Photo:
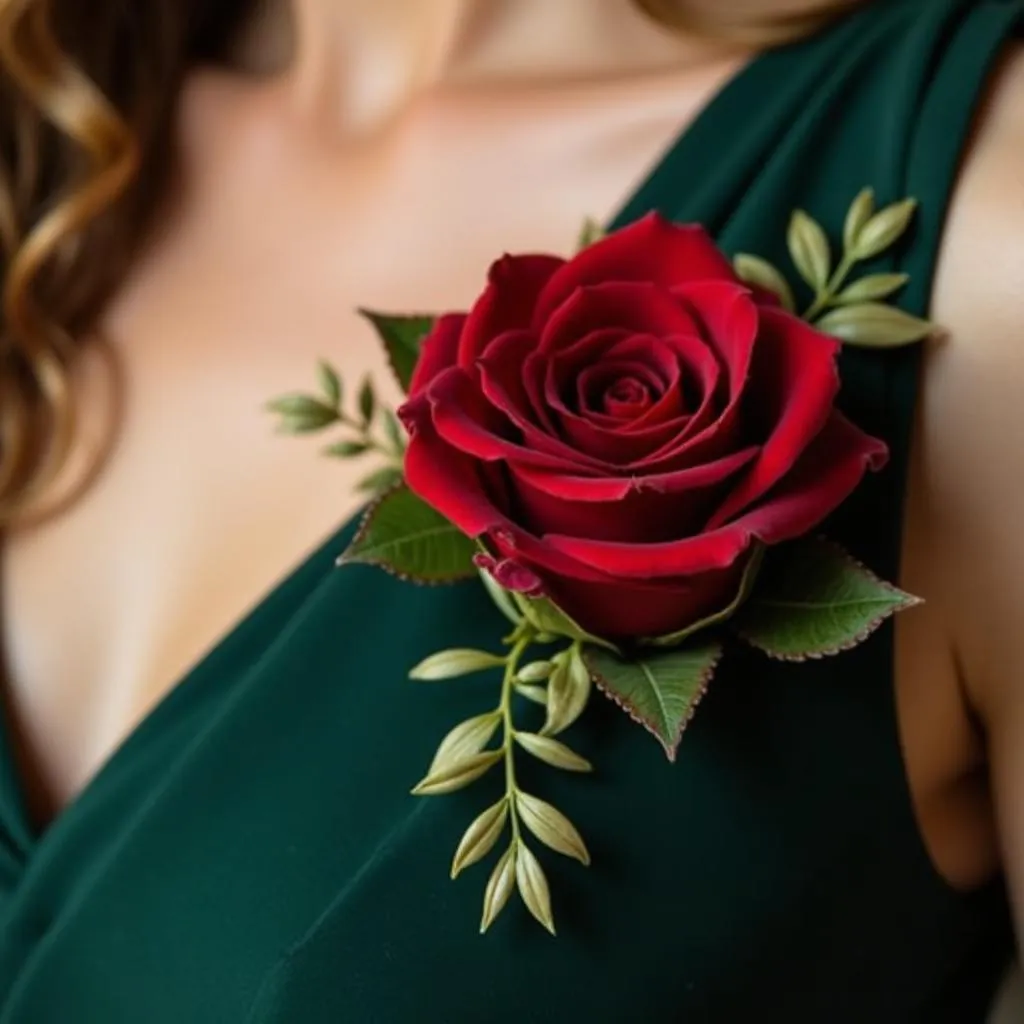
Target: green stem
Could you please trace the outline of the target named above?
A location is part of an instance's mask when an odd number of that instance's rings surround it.
[[[357,433],[359,442],[365,445],[368,452],[375,452],[384,456],[398,468],[402,468],[405,453],[403,449],[390,446],[376,439],[370,434],[367,426],[358,421],[352,419],[340,409],[334,409],[337,423],[351,429]]]
[[[516,631],[514,645],[506,658],[499,710],[502,716],[503,730],[503,742],[502,747],[505,763],[506,801],[508,801],[513,842],[518,844],[520,837],[520,828],[515,800],[517,789],[514,762],[514,739],[515,731],[512,719],[512,696],[514,689],[514,682],[520,658],[534,640],[532,632],[519,627]]]
[[[802,317],[806,321],[811,322],[827,308],[840,290],[856,261],[849,252],[844,254],[834,273],[821,291],[817,295]]]

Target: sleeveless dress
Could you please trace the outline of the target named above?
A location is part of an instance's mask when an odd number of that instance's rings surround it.
[[[467,823],[494,798],[483,782],[446,798],[409,796],[448,727],[487,708],[493,691],[474,679],[435,687],[407,682],[409,666],[442,647],[494,647],[505,625],[476,584],[422,590],[371,568],[333,566],[354,525],[348,523],[257,606],[161,702],[44,835],[30,828],[6,737],[0,762],[0,1024],[338,1024],[618,1022],[900,1024],[981,1021],[1012,947],[1005,894],[999,880],[974,893],[956,892],[937,875],[919,838],[901,759],[893,696],[891,628],[837,659],[786,666],[743,651],[727,658],[670,766],[654,742],[600,696],[568,738],[599,770],[587,780],[520,759],[521,780],[569,812],[591,845],[591,868],[539,851],[552,883],[560,935],[552,939],[530,919],[516,897],[486,937],[477,933],[486,866],[448,881],[450,857]],[[973,112],[1000,50],[1024,23],[1024,0],[876,0],[807,41],[760,55],[721,90],[622,210],[617,225],[656,208],[671,219],[705,223],[727,251],[754,251],[784,266],[786,221],[793,207],[807,208],[836,236],[855,192],[870,184],[882,203],[916,195],[921,209],[908,242],[877,265],[912,275],[899,304],[925,315],[945,211]],[[910,350],[844,353],[842,406],[860,426],[890,442],[892,464],[858,490],[827,530],[885,578],[897,578],[902,495],[920,355]]]

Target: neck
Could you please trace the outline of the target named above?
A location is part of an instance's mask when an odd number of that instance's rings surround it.
[[[244,42],[244,61],[261,69],[276,61],[287,64],[290,89],[304,112],[324,116],[349,131],[371,131],[395,119],[420,96],[433,90],[488,85],[541,84],[620,77],[673,68],[722,57],[723,50],[659,27],[626,0],[270,0]]]

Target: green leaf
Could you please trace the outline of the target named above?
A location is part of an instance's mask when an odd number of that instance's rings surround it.
[[[512,598],[522,615],[539,633],[583,641],[612,650],[618,650],[613,644],[587,632],[546,597],[532,598],[513,592]]]
[[[329,405],[336,409],[341,404],[342,392],[342,386],[339,376],[332,366],[322,359],[317,363],[317,374],[321,389]]]
[[[565,815],[550,804],[536,797],[520,791],[516,793],[516,807],[523,824],[543,843],[557,852],[580,861],[585,866],[590,864],[590,855],[583,840],[578,831]]]
[[[916,317],[892,306],[873,302],[866,302],[852,305],[844,305],[830,311],[816,321],[815,326],[849,344],[872,348],[886,348],[897,347],[921,341],[936,329],[931,322]]]
[[[400,422],[394,412],[386,407],[383,411],[385,436],[397,456],[403,454],[406,448],[406,434]]]
[[[298,393],[283,395],[269,401],[266,406],[268,411],[286,416],[297,416],[316,413],[334,416],[334,410],[325,405],[322,401],[310,395]]]
[[[531,914],[554,936],[555,930],[550,901],[550,892],[547,880],[542,868],[534,855],[521,840],[517,845],[515,869],[517,885],[524,902]]]
[[[481,568],[477,572],[493,602],[502,613],[513,625],[517,626],[522,622],[522,617],[511,597],[510,593],[500,586],[489,572]]]
[[[568,729],[581,715],[589,702],[592,686],[591,673],[580,652],[575,647],[554,657],[555,666],[547,686],[547,713],[542,733],[546,736],[556,735]]]
[[[506,905],[513,890],[516,877],[516,843],[512,843],[499,860],[492,872],[485,890],[480,930],[481,934],[485,933]]]
[[[797,661],[835,654],[859,645],[891,614],[918,603],[918,599],[881,580],[838,547],[822,540],[803,540],[774,549],[764,569],[755,592],[736,621],[736,632],[746,641],[776,659]]]
[[[906,284],[909,279],[909,275],[902,273],[885,273],[868,275],[856,281],[847,287],[835,297],[834,302],[843,305],[873,301],[886,298]]]
[[[324,454],[331,457],[345,458],[356,457],[364,454],[369,450],[369,446],[366,442],[346,440],[328,446],[324,450]]]
[[[381,496],[368,510],[354,538],[339,560],[339,564],[361,563],[378,566],[400,578],[423,583],[446,583],[474,577],[477,571],[473,561],[475,550],[474,542],[418,497],[403,484]]]
[[[763,560],[764,550],[763,545],[757,545],[753,549],[748,559],[736,597],[726,608],[672,634],[655,638],[644,639],[640,641],[641,646],[660,647],[678,647],[687,639],[695,634],[731,619],[748,598],[755,583]]]
[[[760,257],[745,253],[737,253],[733,260],[734,269],[741,280],[764,289],[777,296],[783,307],[790,312],[796,312],[795,299],[789,284],[779,270],[766,260]]]
[[[391,490],[403,481],[402,469],[394,466],[385,466],[371,473],[356,485],[357,490],[364,493],[377,494]]]
[[[806,282],[818,292],[824,289],[827,284],[831,270],[831,257],[829,244],[825,233],[820,225],[804,211],[797,209],[792,215],[788,231],[788,247],[794,264]]]
[[[314,432],[332,424],[339,420],[335,410],[312,396],[301,394],[291,394],[274,399],[267,404],[267,410],[282,417],[279,427],[282,432],[293,434]]]
[[[538,683],[543,682],[550,678],[555,666],[553,661],[535,661],[524,666],[517,671],[516,676],[517,680],[524,683]]]
[[[487,652],[470,649],[450,649],[435,654],[423,660],[409,674],[411,679],[419,681],[442,681],[506,665],[504,658]]]
[[[706,691],[722,653],[722,643],[709,641],[680,649],[656,653],[645,651],[632,657],[617,656],[600,649],[586,649],[584,656],[598,687],[658,739],[670,761],[674,761],[683,732]]]
[[[473,821],[466,831],[454,855],[449,877],[454,879],[466,868],[483,858],[494,846],[505,826],[508,816],[508,799],[504,798],[483,812]]]
[[[359,394],[359,407],[362,424],[364,428],[369,427],[374,417],[377,406],[377,402],[376,395],[371,378],[367,377],[362,383]]]
[[[913,199],[907,199],[884,208],[870,218],[858,234],[856,242],[852,249],[852,255],[858,260],[866,260],[883,252],[895,243],[905,232],[916,209],[918,203]]]
[[[383,343],[391,366],[403,392],[407,392],[423,342],[435,325],[435,317],[423,315],[410,316],[385,314],[361,308],[358,312],[371,323]]]
[[[461,761],[451,763],[434,773],[429,774],[412,789],[412,794],[418,796],[427,796],[446,795],[463,788],[472,783],[503,758],[503,751],[497,750],[472,755]]]
[[[427,774],[433,776],[453,765],[464,762],[469,758],[482,752],[493,736],[501,720],[501,713],[497,711],[475,716],[454,727],[445,737],[439,746]]]
[[[551,738],[531,733],[515,732],[515,739],[528,753],[550,765],[568,771],[589,772],[594,769],[591,763],[560,742]]]
[[[606,232],[601,224],[592,218],[587,217],[585,220],[578,239],[577,246],[577,251],[580,251],[592,245],[606,236]]]
[[[875,209],[874,191],[870,188],[865,188],[856,197],[849,208],[844,225],[844,248],[848,252],[853,250],[862,229],[874,213]]]
[[[544,687],[526,684],[516,683],[515,688],[516,692],[532,702],[542,706],[546,706],[548,702],[548,692]]]

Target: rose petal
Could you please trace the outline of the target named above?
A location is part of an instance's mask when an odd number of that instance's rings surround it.
[[[447,314],[438,318],[432,330],[424,341],[410,381],[409,394],[415,394],[423,388],[442,371],[455,364],[461,335],[467,318],[464,314]]]
[[[602,458],[589,458],[572,444],[566,443],[550,425],[550,410],[536,407],[524,383],[526,376],[524,368],[535,346],[535,338],[531,331],[508,331],[489,345],[485,354],[478,362],[480,389],[487,400],[521,431],[523,445],[540,453],[545,453],[597,471],[608,465]],[[495,430],[501,429],[495,423]]]
[[[722,282],[702,282],[678,289],[676,298],[691,306],[691,310],[702,322],[702,330],[708,333],[708,346],[716,351],[724,372],[720,374],[716,394],[695,413],[679,443],[656,453],[640,467],[646,472],[667,471],[714,460],[742,445],[745,441],[740,435],[743,425],[740,412],[758,334],[758,310],[745,289]]]
[[[884,442],[863,432],[837,411],[833,411],[823,429],[803,454],[792,470],[761,504],[742,515],[733,525],[746,530],[767,544],[774,544],[798,538],[818,525],[847,499],[867,472],[880,470],[888,460],[888,450]]]
[[[543,325],[540,331],[539,352],[553,355],[564,350],[593,332],[613,328],[625,328],[634,334],[644,334],[658,337],[670,335],[692,335],[700,333],[699,325],[683,303],[676,300],[670,292],[647,281],[605,283],[578,288]]]
[[[489,530],[509,526],[507,517],[493,502],[480,475],[478,462],[441,441],[429,421],[429,416],[421,419],[414,419],[404,463],[404,477],[410,489],[470,537],[477,537]],[[408,403],[402,410],[403,419],[408,423],[418,407]]]
[[[554,393],[560,402],[575,393],[578,400],[572,411],[581,414],[588,413],[587,405],[579,403],[580,373],[596,373],[605,379],[605,390],[620,376],[635,376],[644,381],[650,394],[656,399],[664,395],[678,391],[681,369],[678,351],[661,337],[647,334],[630,334],[607,346],[599,361],[587,360],[586,351],[579,344],[552,357],[552,381],[556,387]]]
[[[556,271],[564,265],[564,259],[545,255],[506,256],[491,265],[488,276],[488,285],[469,313],[459,346],[458,361],[463,368],[469,368],[494,338],[508,330],[524,329],[530,326],[539,294]]]
[[[739,284],[716,281],[698,281],[673,289],[673,296],[679,300],[697,320],[701,328],[699,334],[719,356],[725,370],[732,394],[746,382],[750,369],[752,352],[758,337],[761,312],[746,288]]]
[[[526,330],[507,331],[493,340],[477,364],[482,392],[507,414],[527,423],[544,425],[543,417],[545,410],[536,408],[530,394],[525,390],[523,368],[536,347],[536,337],[533,332]]]
[[[629,422],[637,418],[651,408],[657,394],[651,387],[649,382],[643,380],[644,367],[635,368],[628,366],[619,367],[619,379],[605,390],[602,404],[607,414],[614,418]]]
[[[645,377],[649,385],[660,394],[666,386],[665,376],[672,372],[671,365],[660,365],[651,352],[658,340],[646,336],[628,335],[624,337],[622,329],[593,330],[563,352],[553,355],[539,351],[530,362],[531,374],[543,375],[543,402],[551,415],[562,413],[576,415],[582,412],[578,403],[579,375],[588,368],[602,372],[610,372],[610,365],[628,366]]]
[[[516,429],[497,408],[489,403],[480,392],[479,387],[463,369],[454,368],[441,373],[422,394],[406,404],[401,411],[403,420],[412,429],[422,429],[428,420],[446,442],[465,454],[491,462],[510,460],[526,465],[585,474],[588,470],[596,472],[602,468],[567,448],[567,455],[562,456],[530,446],[514,436]],[[429,408],[424,414],[423,404]]]
[[[545,570],[556,577],[591,582],[612,583],[607,576],[546,546],[511,520],[493,499],[492,495],[503,489],[485,474],[491,468],[451,447],[437,433],[430,419],[428,403],[417,398],[402,408],[402,418],[410,425],[411,435],[404,465],[405,482],[416,494],[470,537],[484,537],[503,559],[512,561],[504,570],[511,573],[513,564],[524,572]]]
[[[847,498],[868,470],[880,469],[888,455],[884,443],[863,433],[836,411],[794,469],[767,500],[736,521],[679,541],[634,545],[610,543],[557,535],[543,537],[545,546],[613,577],[653,579],[686,575],[732,565],[755,538],[771,545],[799,537],[819,524]]]
[[[708,525],[712,528],[729,521],[777,483],[790,470],[829,417],[840,384],[836,362],[839,344],[804,322],[780,310],[764,309],[761,314],[761,327],[748,386],[743,402],[746,437],[763,441],[760,456]]]
[[[543,581],[528,567],[509,559],[496,559],[488,554],[481,553],[474,556],[474,564],[488,572],[499,586],[507,590],[533,597],[541,596],[544,592]]]
[[[518,465],[514,474],[515,480],[526,481],[533,487],[553,496],[575,501],[603,503],[620,501],[631,493],[673,494],[687,492],[721,482],[740,470],[756,458],[758,451],[757,446],[751,446],[716,461],[668,473],[645,476],[576,476]]]
[[[511,500],[517,511],[517,519],[534,534],[568,533],[575,537],[642,544],[675,538],[700,529],[729,487],[731,477],[756,456],[756,450],[748,450],[714,463],[676,474],[649,478],[587,478],[539,472],[520,466],[509,472],[509,484],[515,496]]]
[[[691,431],[692,417],[684,410],[681,395],[681,373],[688,370],[694,387],[706,389],[699,410],[713,402],[718,373],[717,358],[696,338],[632,336],[605,352],[596,339],[605,337],[604,332],[595,333],[573,346],[550,363],[544,392],[552,416],[556,416],[562,434],[575,448],[620,470],[627,467],[648,471],[652,462],[662,460],[684,442]],[[611,367],[612,352],[628,355],[635,361],[629,370],[637,375],[649,374],[649,366],[669,385],[662,397],[632,423],[624,423],[593,412],[577,413],[566,405],[558,389],[567,390],[573,374],[582,363],[597,363],[594,372],[604,373]]]
[[[591,366],[580,371],[576,383],[576,408],[579,413],[594,422],[604,421],[607,425],[624,426],[652,407],[664,390],[662,380],[645,364],[611,360],[595,366]]]
[[[685,361],[697,364],[690,378],[704,393],[695,414],[689,415],[681,411],[678,377],[672,394],[666,396],[635,422],[624,425],[593,414],[578,418],[564,408],[556,396],[551,398],[552,405],[557,409],[563,432],[575,448],[592,456],[604,455],[617,475],[627,470],[638,477],[674,472],[718,459],[730,449],[734,432],[726,421],[714,448],[708,442],[692,448],[690,443],[697,427],[714,421],[718,398],[719,364],[716,356],[699,338],[671,338],[651,341],[652,350],[661,349],[674,352],[677,368]]]
[[[636,429],[636,423],[623,422],[588,412],[578,413],[570,409],[556,391],[555,370],[552,366],[545,391],[562,434],[573,448],[595,459],[601,459],[613,469],[630,465],[643,459],[680,435],[685,428],[685,423],[678,420],[682,412],[676,383],[645,411],[657,410],[665,422],[654,422],[646,429]],[[618,366],[621,372],[643,379],[647,378],[649,384],[658,385],[657,375],[650,373],[643,363],[623,364],[601,362],[602,372]],[[649,355],[649,361],[655,361],[660,349],[666,348],[658,339],[637,338],[638,350]],[[665,366],[665,373],[671,372],[671,367]],[[678,417],[673,421],[672,412]]]
[[[552,275],[537,302],[534,326],[542,325],[581,287],[616,281],[650,282],[665,287],[672,287],[691,280],[719,279],[733,282],[737,279],[730,264],[704,229],[698,225],[675,225],[654,212],[610,235],[581,252]]]
[[[612,364],[631,368],[625,372],[639,373],[659,395],[672,389],[677,381],[679,372],[673,353],[665,349],[657,337],[651,335],[633,334],[622,328],[611,328],[592,331],[566,349],[552,355],[540,351],[530,363],[531,374],[543,375],[543,401],[552,415],[580,415],[594,422],[603,414],[584,410],[579,401],[579,376],[589,369],[602,373],[609,373]],[[617,421],[609,421],[614,428],[621,429],[623,425]]]
[[[606,359],[608,362],[629,363],[645,369],[651,375],[655,392],[661,394],[678,386],[680,375],[679,354],[675,347],[667,342],[678,335],[657,335],[636,333],[623,338],[608,348]]]
[[[614,579],[555,550],[516,524],[509,523],[489,531],[486,539],[488,543],[500,557],[535,572],[543,582],[546,591],[553,579],[571,579],[587,583],[615,584]]]
[[[736,597],[745,563],[741,560],[725,569],[701,573],[678,581],[657,581],[649,585],[641,581],[583,582],[567,577],[555,577],[544,584],[545,593],[584,629],[612,641],[669,635],[726,608]]]
[[[522,375],[525,389],[530,397],[532,408],[551,433],[557,433],[547,389],[551,360],[547,355],[534,351],[523,362]],[[611,328],[594,332],[576,344],[580,346],[593,345],[593,356],[598,357],[616,342],[630,336],[628,330],[620,328]]]
[[[693,417],[709,414],[714,405],[720,372],[720,364],[715,354],[702,339],[694,336],[670,336],[660,339],[661,346],[673,355],[675,370],[672,380],[672,392],[631,425],[630,430],[639,431],[660,422],[686,415],[689,425],[678,440],[684,440],[693,429],[689,424]]]

